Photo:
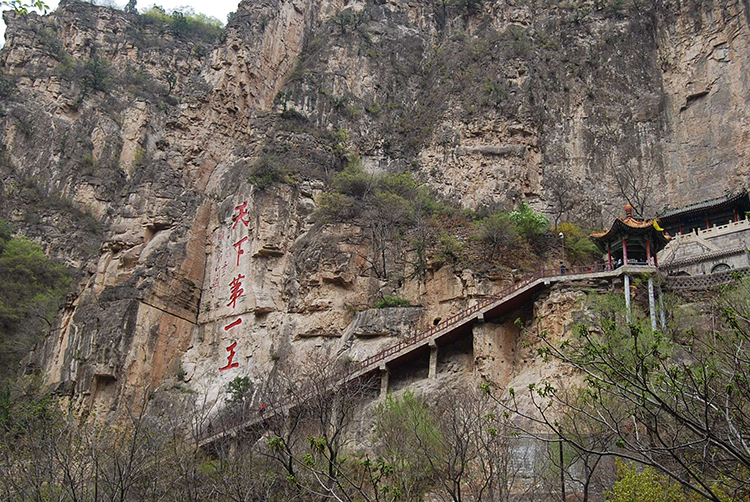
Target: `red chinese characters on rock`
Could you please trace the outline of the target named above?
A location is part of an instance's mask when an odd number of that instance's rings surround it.
[[[232,229],[234,230],[239,222],[243,223],[245,227],[248,227],[249,222],[249,218],[244,218],[248,216],[248,214],[246,211],[247,205],[247,201],[243,201],[243,203],[235,207],[235,211],[238,211],[238,214],[234,218],[234,223]]]
[[[225,350],[229,352],[229,354],[227,357],[227,362],[226,366],[219,368],[219,371],[224,371],[228,369],[234,368],[239,366],[239,363],[233,361],[235,354],[235,349],[237,345],[236,341],[229,346]]]
[[[230,300],[227,306],[230,306],[234,309],[236,306],[236,302],[239,297],[244,293],[244,289],[242,288],[242,284],[241,279],[246,277],[242,274],[238,274],[232,281],[230,284],[231,293],[230,294]]]
[[[227,362],[226,366],[219,368],[219,371],[224,371],[239,366],[239,363],[233,361],[235,354],[235,349],[237,345],[236,341],[225,349],[230,353],[227,357]],[[224,327],[224,330],[227,331],[241,324],[243,319],[239,318]]]
[[[242,244],[249,239],[248,238],[247,236],[241,239],[236,243],[233,245],[237,250],[237,258],[236,265],[239,266],[240,258],[240,256],[244,254],[244,250],[242,248]]]
[[[244,274],[239,273],[232,280],[230,284],[230,298],[227,306],[235,310],[237,300],[244,292],[241,280],[245,278]],[[231,228],[233,230],[237,227],[238,223],[242,223],[247,229],[249,224],[249,216],[247,212],[247,201],[244,201],[235,207],[236,214],[233,217],[234,222]],[[239,363],[233,361],[238,343],[236,340],[225,349],[229,353],[227,357],[227,364],[218,370],[223,371],[233,368],[239,367]],[[245,253],[242,247],[244,243],[249,239],[246,235],[233,245],[237,251],[236,266],[239,267],[241,256]],[[229,331],[242,323],[242,319],[239,318],[224,326],[224,331]],[[224,270],[226,267],[226,262],[224,262]]]
[[[238,318],[238,319],[226,326],[224,328],[225,331],[228,331],[234,327],[242,323],[242,319],[240,318]]]

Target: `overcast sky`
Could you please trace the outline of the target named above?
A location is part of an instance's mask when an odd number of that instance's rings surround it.
[[[221,22],[226,23],[228,13],[236,10],[239,0],[168,0],[158,1],[150,0],[146,1],[142,0],[138,0],[137,7],[139,11],[147,10],[151,6],[155,4],[161,6],[166,10],[182,7],[191,6],[196,13],[201,13],[218,18]],[[59,0],[45,0],[49,7],[50,12],[56,9]],[[0,18],[0,39],[4,44],[5,24]],[[128,0],[115,0],[111,2],[122,8]],[[109,0],[95,2],[98,3],[109,3]]]

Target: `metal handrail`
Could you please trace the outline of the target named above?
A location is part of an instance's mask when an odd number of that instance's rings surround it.
[[[437,325],[421,331],[416,331],[409,337],[360,361],[347,365],[346,370],[340,370],[333,373],[329,379],[331,383],[325,387],[330,388],[337,384],[347,381],[358,373],[366,373],[372,370],[376,364],[390,356],[416,344],[472,316],[478,312],[496,303],[508,300],[513,294],[539,280],[544,279],[559,279],[563,277],[610,271],[614,270],[607,262],[567,268],[542,268],[519,282],[507,287],[472,306],[458,312]],[[229,430],[251,423],[256,423],[263,418],[258,410],[255,410],[255,419],[241,419],[244,417],[231,417],[241,412],[230,412],[227,417],[220,412],[217,418],[220,422],[229,421],[238,423],[230,425]],[[279,410],[292,404],[293,398],[288,396],[272,404],[267,412],[272,415],[271,409]],[[210,433],[202,439],[206,439],[218,434],[225,434],[227,429],[217,433]],[[209,428],[216,421],[212,420],[209,424]]]

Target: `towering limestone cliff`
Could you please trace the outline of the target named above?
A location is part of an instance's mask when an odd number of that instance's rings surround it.
[[[515,0],[442,2],[374,1],[367,2],[244,0],[223,31],[201,30],[77,2],[64,3],[48,16],[5,14],[8,29],[2,53],[0,134],[2,138],[0,215],[78,272],[75,286],[48,337],[26,361],[81,411],[113,416],[146,395],[180,386],[216,398],[233,378],[248,374],[255,383],[276,371],[297,367],[310,352],[359,360],[417,327],[428,326],[513,281],[512,271],[490,274],[433,263],[421,274],[410,273],[410,251],[376,245],[372,227],[356,218],[336,222],[316,217],[317,196],[355,152],[370,173],[407,172],[455,205],[512,207],[523,201],[553,216],[560,207],[559,195],[576,206],[565,215],[598,226],[619,211],[630,184],[648,211],[718,195],[725,189],[748,185],[750,120],[750,7],[745,0],[544,2]],[[382,294],[403,296],[419,307],[368,310]]]

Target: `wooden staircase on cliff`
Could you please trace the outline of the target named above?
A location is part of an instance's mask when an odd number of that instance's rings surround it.
[[[446,344],[470,333],[475,323],[499,317],[512,312],[533,299],[534,295],[548,286],[556,283],[606,279],[610,280],[619,276],[628,275],[659,274],[657,267],[645,265],[627,265],[612,269],[607,263],[589,265],[564,269],[543,269],[464,310],[460,311],[432,328],[415,333],[409,337],[363,360],[349,364],[331,377],[330,389],[334,389],[350,381],[400,366],[423,354],[432,347]],[[241,415],[235,416],[218,414],[201,433],[198,447],[206,447],[225,438],[235,437],[242,432],[256,429],[266,421],[277,415],[281,415],[302,404],[297,399],[287,398],[274,403],[263,410],[244,411]]]

